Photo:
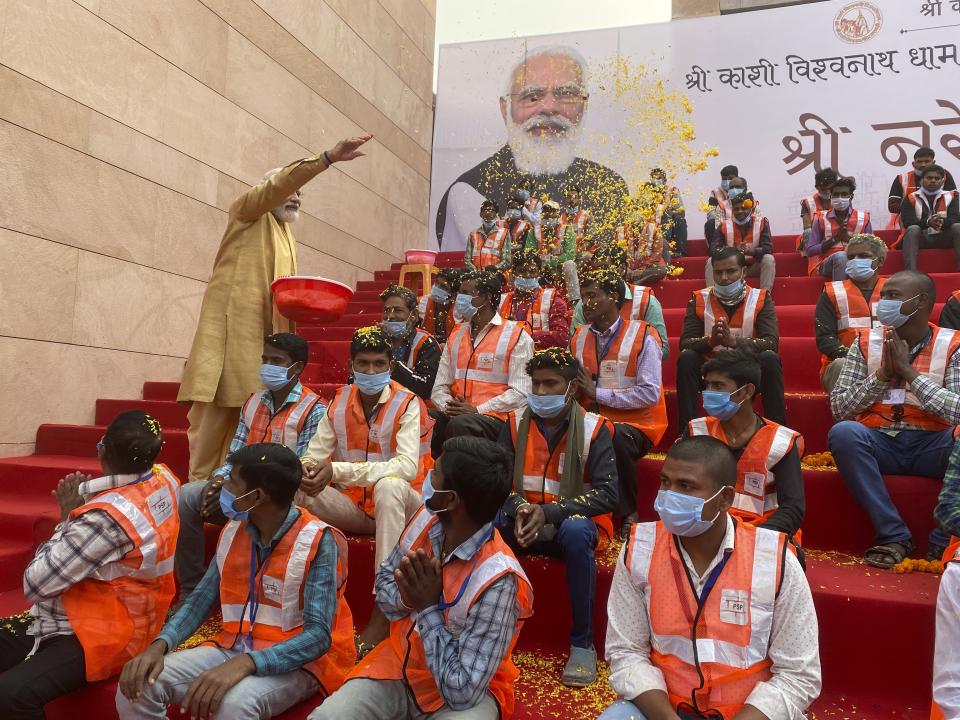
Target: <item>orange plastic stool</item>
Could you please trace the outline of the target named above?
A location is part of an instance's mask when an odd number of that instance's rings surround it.
[[[406,287],[405,280],[407,275],[419,275],[421,282],[421,290],[420,295],[426,295],[430,293],[432,286],[432,275],[438,272],[435,266],[427,264],[405,264],[401,266],[398,283],[401,286]]]

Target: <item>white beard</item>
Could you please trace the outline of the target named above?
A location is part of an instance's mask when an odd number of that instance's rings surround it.
[[[545,116],[537,115],[520,124],[507,120],[508,143],[513,153],[517,168],[523,173],[533,175],[558,175],[569,169],[576,157],[580,133],[580,127],[562,116]],[[542,123],[550,123],[561,128],[561,132],[555,135],[532,135],[529,130]]]
[[[287,209],[283,206],[279,206],[272,209],[271,212],[278,221],[282,223],[292,223],[298,220],[299,216],[299,210],[293,210]]]

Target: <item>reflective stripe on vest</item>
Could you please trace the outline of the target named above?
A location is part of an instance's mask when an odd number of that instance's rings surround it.
[[[303,387],[300,399],[292,406],[285,405],[271,418],[269,410],[264,403],[263,393],[256,393],[250,396],[244,404],[242,411],[242,417],[247,428],[254,428],[258,413],[265,413],[269,420],[265,428],[269,428],[278,417],[283,420],[280,430],[279,442],[290,449],[295,451],[306,414],[314,407],[319,398],[315,393]],[[248,444],[259,441],[251,435],[248,439]],[[278,442],[272,435],[264,441]]]
[[[348,408],[353,400],[352,394],[358,392],[352,385],[339,390],[328,410],[331,416],[331,423],[337,438],[337,446],[334,452],[334,461],[347,462],[385,462],[396,456],[396,424],[401,415],[401,411],[414,396],[408,391],[391,382],[391,395],[387,402],[378,409],[376,418],[369,426],[369,439],[366,448],[354,447],[350,443],[346,417]],[[370,448],[370,442],[375,443],[376,447]]]
[[[759,247],[763,224],[765,217],[761,215],[754,215],[751,230],[750,245],[753,249]],[[732,218],[724,221],[721,227],[726,246],[731,247],[735,245],[736,231],[735,224]]]
[[[715,663],[738,669],[746,669],[766,660],[772,627],[774,606],[776,597],[779,540],[777,532],[757,527],[749,602],[750,641],[745,647],[717,639],[697,637],[696,642],[696,656],[690,637],[655,634],[651,620],[651,647],[658,652],[675,657],[689,665]],[[628,567],[634,582],[642,588],[648,616],[652,618],[655,611],[650,602],[650,594],[647,590],[651,561],[656,538],[657,523],[641,523],[634,526],[632,544],[629,548],[631,563]]]
[[[945,371],[951,356],[950,349],[957,331],[946,328],[937,327],[931,340],[933,347],[929,356],[929,367],[925,369],[915,366],[923,374],[940,387],[944,386]],[[868,375],[876,372],[880,367],[882,356],[882,347],[885,335],[885,328],[882,326],[869,330],[867,352],[867,361]],[[912,392],[907,390],[904,404],[922,408],[922,404]],[[914,361],[914,363],[923,356],[923,350]]]
[[[835,309],[837,314],[838,330],[869,328],[874,326],[874,318],[876,314],[877,303],[871,303],[871,316],[851,316],[850,307],[846,285],[846,281],[833,281],[828,284],[832,293],[832,297],[835,301]]]
[[[932,207],[924,192],[916,191],[907,196],[913,202],[916,215],[918,219],[922,218],[924,208],[928,209],[928,214],[931,215],[936,212],[946,211],[956,195],[956,191],[944,191],[937,197]]]
[[[516,321],[504,320],[500,326],[492,325],[475,348],[471,358],[464,358],[465,362],[461,363],[460,352],[464,337],[472,346],[473,338],[469,337],[470,329],[469,323],[462,323],[455,331],[452,340],[448,343],[450,347],[450,359],[453,366],[453,375],[455,380],[481,382],[499,385],[507,385],[509,380],[509,359],[508,352],[515,337],[519,339],[518,327]],[[467,367],[467,362],[471,362],[479,354],[477,350],[488,340],[488,336],[495,332],[499,333],[493,354],[492,369],[488,370]]]
[[[465,625],[469,611],[477,598],[495,579],[509,572],[513,572],[520,577],[526,579],[526,575],[515,557],[502,553],[495,553],[487,558],[473,570],[463,596],[459,602],[447,610],[446,625],[454,636],[459,635]]]
[[[761,306],[760,301],[764,291],[756,288],[750,288],[744,300],[729,321],[730,330],[732,337],[752,338],[753,334],[756,316]],[[712,288],[705,288],[697,292],[703,307],[704,333],[708,337],[712,335],[713,328],[716,321],[713,304],[714,294]],[[741,320],[739,325],[735,324],[739,315]]]
[[[525,492],[532,493],[541,493],[558,498],[560,489],[560,478],[553,479],[542,474],[534,475],[529,475],[524,472],[523,477],[523,487]],[[582,447],[583,468],[587,468],[587,460],[592,442],[602,418],[595,413],[588,412],[584,414],[584,435]],[[519,431],[523,411],[516,411],[512,413],[515,431]],[[558,462],[558,469],[562,473],[566,453],[561,453]],[[590,482],[584,482],[584,492],[588,491],[590,487]],[[553,499],[544,498],[544,502],[553,502]],[[524,470],[526,470],[526,462],[524,462]]]
[[[640,285],[630,285],[631,295],[629,318],[631,320],[643,320],[649,303],[649,299],[652,292],[649,287]]]
[[[415,366],[419,353],[423,346],[431,336],[430,334],[422,330],[417,330],[414,335],[411,345],[410,352],[406,361],[409,367],[412,368]]]
[[[473,255],[474,263],[477,267],[482,268],[500,263],[502,251],[507,235],[507,229],[498,226],[488,235],[484,235],[481,228],[470,234],[473,245]]]
[[[870,217],[869,212],[853,209],[844,224],[848,229],[848,235],[852,236],[858,234],[862,233],[864,228]],[[831,241],[833,237],[833,223],[827,216],[825,211],[817,214],[825,242]],[[827,253],[839,252],[843,247],[835,247],[827,250]],[[852,221],[853,227],[850,227]]]
[[[609,388],[629,388],[635,386],[636,368],[636,363],[629,362],[640,330],[648,327],[644,321],[632,321],[625,324],[621,318],[620,332],[623,333],[620,342],[617,356],[616,385],[612,387],[609,383],[598,384],[598,387]],[[574,354],[579,361],[583,362],[585,344],[587,337],[593,335],[587,324],[579,329],[573,341]],[[601,360],[597,357],[597,374],[599,379]],[[643,343],[646,337],[646,331],[637,353],[642,352]]]

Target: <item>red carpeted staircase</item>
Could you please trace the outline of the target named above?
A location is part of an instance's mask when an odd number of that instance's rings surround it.
[[[815,718],[926,718],[929,712],[934,613],[938,579],[926,574],[899,575],[868,568],[855,559],[873,540],[867,517],[853,501],[835,470],[804,470],[807,510],[803,529],[804,545],[810,549],[808,578],[818,610],[825,691],[813,710]],[[0,616],[27,608],[20,588],[23,569],[59,519],[50,492],[58,479],[70,471],[96,472],[95,445],[108,421],[121,410],[139,408],[151,412],[163,425],[166,441],[161,459],[183,477],[187,475],[186,408],[176,403],[176,382],[146,382],[141,400],[104,399],[97,401],[94,426],[44,425],[38,429],[35,455],[0,460]],[[518,646],[518,661],[523,671],[518,686],[518,718],[593,718],[612,695],[603,682],[579,692],[562,688],[557,679],[567,645],[568,610],[562,565],[557,560],[523,559],[536,591],[535,615],[524,628]],[[775,237],[777,279],[774,294],[778,307],[789,422],[805,436],[807,453],[824,451],[832,417],[818,380],[819,358],[813,338],[813,308],[823,284],[820,279],[805,277],[805,261],[793,252],[793,237]],[[345,316],[331,326],[300,328],[311,345],[311,361],[303,379],[327,399],[345,379],[350,334],[356,327],[380,320],[379,290],[398,277],[398,263],[389,270],[376,272],[374,280],[361,282]],[[692,257],[681,259],[683,277],[665,281],[656,292],[663,305],[672,354],[663,367],[671,425],[659,450],[676,438],[675,362],[683,312],[691,292],[703,287],[704,242],[691,241]],[[887,477],[889,490],[922,548],[932,524],[931,514],[940,482],[922,477]],[[373,565],[372,543],[364,538],[351,540],[349,600],[360,625],[370,612]],[[70,718],[78,707],[95,708],[94,717],[112,717],[114,683],[101,683],[49,705],[48,718]],[[959,285],[957,274],[941,272],[955,266],[951,250],[921,252],[920,269],[933,273],[941,302]],[[599,648],[602,652],[607,597],[616,550],[610,547],[600,558],[595,615]],[[642,518],[653,519],[652,501],[657,485],[658,459],[645,459],[637,466]],[[900,252],[891,252],[882,271],[888,275],[903,267]],[[443,252],[437,260],[440,266],[460,265],[461,255]],[[282,717],[304,718],[314,703],[305,703]]]

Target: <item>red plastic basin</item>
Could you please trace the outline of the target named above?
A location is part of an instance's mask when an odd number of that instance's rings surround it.
[[[345,312],[348,303],[354,294],[354,290],[339,281],[321,277],[299,276],[277,278],[271,285],[275,305],[281,315],[290,320],[303,323],[325,323],[338,320]]]
[[[438,252],[433,250],[421,249],[409,249],[405,251],[405,264],[423,264],[434,265]]]

